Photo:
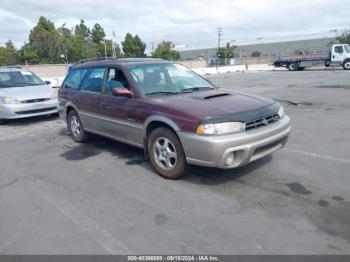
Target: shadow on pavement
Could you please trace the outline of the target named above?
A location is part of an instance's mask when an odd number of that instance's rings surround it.
[[[67,149],[61,156],[70,161],[82,160],[91,157],[93,157],[103,152],[107,152],[119,159],[124,159],[126,165],[140,165],[149,171],[153,171],[147,159],[145,159],[143,150],[129,145],[96,135],[93,135],[88,143],[78,144],[72,146],[64,145]],[[271,155],[256,161],[246,166],[234,169],[224,170],[214,168],[194,166],[190,166],[189,172],[181,178],[181,180],[197,184],[212,185],[223,184],[235,180],[239,182],[238,178],[251,173],[262,166],[268,164],[272,159]],[[67,128],[60,129],[59,135],[69,136],[70,134]]]

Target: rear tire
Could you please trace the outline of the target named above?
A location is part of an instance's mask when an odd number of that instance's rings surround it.
[[[290,63],[288,66],[288,70],[291,71],[298,71],[299,69],[299,68],[298,64],[293,62],[294,63]]]
[[[71,110],[68,115],[67,122],[68,129],[70,130],[72,137],[75,142],[81,143],[87,141],[89,137],[89,134],[85,131],[79,116],[77,112],[75,110]]]
[[[149,136],[147,144],[147,150],[151,165],[156,172],[161,176],[168,179],[177,179],[186,173],[187,169],[186,157],[181,143],[176,134],[171,130],[165,127],[160,127],[153,130]]]
[[[343,69],[346,70],[350,70],[350,59],[346,59],[343,63]]]
[[[2,125],[6,124],[6,120],[4,119],[0,119],[0,125]]]
[[[325,67],[329,67],[331,63],[331,61],[330,60],[326,60],[325,65]]]
[[[298,70],[300,71],[304,71],[305,69],[305,67],[299,67]]]

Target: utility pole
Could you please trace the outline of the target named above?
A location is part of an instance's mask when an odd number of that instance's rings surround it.
[[[69,61],[68,63],[68,57],[67,50],[68,49],[64,48],[65,57],[65,61],[68,66]]]
[[[112,45],[112,56],[115,60],[116,58],[116,36],[114,31],[112,31],[113,38]]]
[[[25,63],[28,70],[28,63],[26,55],[26,42],[24,41],[23,51],[23,55],[25,59]]]
[[[102,44],[104,44],[105,58],[107,61],[107,54],[106,41],[105,39],[104,39],[99,42]]]
[[[217,31],[218,33],[218,45],[217,58],[217,62],[216,64],[217,66],[220,58],[220,49],[221,43],[222,31],[222,27],[218,27]]]

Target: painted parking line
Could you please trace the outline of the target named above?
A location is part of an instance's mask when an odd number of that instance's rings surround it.
[[[339,158],[325,155],[318,154],[316,153],[299,150],[289,149],[285,149],[283,150],[289,152],[306,156],[311,157],[317,158],[325,160],[333,161],[348,164],[350,164],[350,159]]]
[[[70,220],[75,224],[82,230],[86,232],[104,249],[110,254],[130,254],[134,252],[124,244],[109,233],[104,228],[91,218],[89,217],[70,203],[59,199],[51,193],[47,186],[43,184],[40,180],[35,178],[26,182],[42,197],[47,201],[53,205]]]

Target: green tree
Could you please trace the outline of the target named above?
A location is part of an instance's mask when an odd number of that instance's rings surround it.
[[[174,44],[170,41],[162,41],[157,47],[151,56],[168,60],[176,60],[180,59],[180,55],[179,52],[173,49],[174,48]]]
[[[30,50],[36,54],[36,56],[40,57],[40,62],[54,62],[58,60],[58,53],[59,35],[53,23],[49,20],[44,17],[40,17],[38,23],[31,31],[29,36],[29,40]]]
[[[100,24],[96,23],[91,31],[92,41],[95,43],[100,44],[100,42],[104,39],[106,35],[103,28],[102,28]]]
[[[97,48],[96,44],[92,42],[91,37],[91,31],[85,24],[84,20],[81,20],[80,24],[75,26],[74,32],[74,36],[70,38],[67,44],[69,61],[73,61],[76,62],[82,59],[86,58],[90,58],[97,57]]]
[[[253,57],[257,58],[261,56],[263,54],[259,51],[254,51],[251,55],[251,57]]]
[[[7,63],[9,65],[14,65],[18,63],[19,62],[19,58],[18,53],[11,40],[10,40],[5,43],[5,46],[8,51],[6,64]]]
[[[337,38],[338,41],[343,44],[350,44],[350,30],[346,30],[348,31],[345,31],[342,35]]]
[[[0,47],[0,65],[14,65],[19,63],[20,61],[18,52],[14,46],[12,41],[10,40],[5,43],[5,47]]]
[[[81,38],[85,40],[88,40],[91,36],[91,30],[85,25],[85,21],[83,20],[81,20],[80,24],[75,26],[75,36]]]
[[[138,35],[132,36],[132,34],[128,33],[127,33],[124,40],[121,44],[122,44],[122,48],[125,57],[143,57],[147,56],[145,54],[146,45],[141,39]]]
[[[0,64],[1,66],[6,65],[7,49],[4,47],[0,47]]]
[[[24,44],[19,51],[15,49],[12,42],[7,42],[5,47],[0,47],[0,65],[9,65],[22,62],[30,64],[43,63],[62,63],[66,61],[62,55],[67,55],[69,62],[73,63],[86,58],[105,57],[104,45],[99,42],[105,39],[107,55],[112,56],[113,49],[112,40],[105,38],[105,33],[103,28],[100,24],[96,23],[91,31],[83,20],[71,30],[67,29],[65,24],[57,28],[50,20],[42,16],[38,21],[29,34],[29,42]],[[126,53],[130,56],[140,57],[144,56],[145,45],[137,35],[135,37],[131,36],[132,40],[130,45],[126,45],[128,51]],[[121,48],[116,44],[116,53],[117,57],[121,56]]]
[[[230,43],[227,43],[225,47],[221,47],[218,49],[216,54],[218,59],[217,58],[216,64],[222,65],[226,65],[230,60],[230,59],[234,57],[234,52],[236,48],[236,46],[231,46]]]
[[[25,43],[19,51],[22,64],[23,63],[27,63],[36,64],[40,62],[40,58],[33,46],[28,43]]]
[[[234,56],[234,52],[236,48],[236,46],[231,46],[230,43],[227,43],[225,47],[219,49],[217,53],[217,56],[221,59],[226,59],[233,58]]]

